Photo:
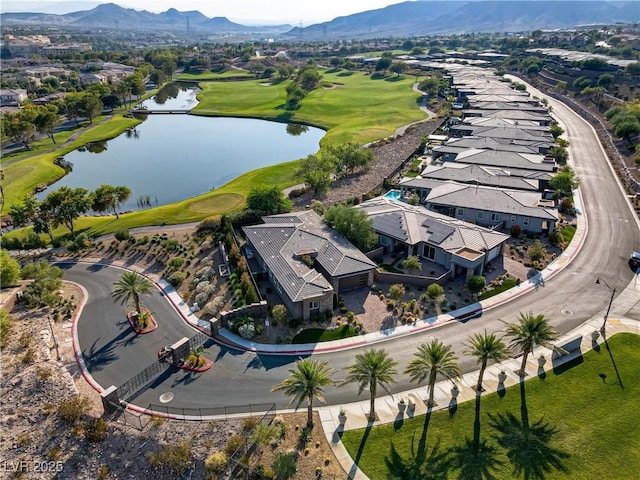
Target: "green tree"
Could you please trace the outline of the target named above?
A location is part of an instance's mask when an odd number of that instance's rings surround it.
[[[88,119],[91,124],[94,118],[98,116],[102,111],[104,107],[102,101],[96,96],[89,94],[85,94],[82,98],[79,105],[79,110],[80,116]]]
[[[9,254],[5,249],[0,249],[0,286],[5,287],[14,284],[21,276],[21,271],[20,264],[12,257]]]
[[[26,303],[30,308],[46,306],[52,306],[58,303],[60,298],[57,292],[61,288],[62,284],[61,280],[63,273],[61,268],[50,265],[45,259],[38,262],[26,264],[22,270],[22,279],[34,280],[27,285],[25,290],[24,297]]]
[[[480,292],[485,288],[486,284],[486,280],[484,276],[478,275],[474,275],[469,278],[467,285],[468,289],[473,293],[476,294]]]
[[[247,208],[256,211],[263,215],[270,215],[284,213],[290,211],[292,207],[292,203],[289,199],[285,197],[283,192],[277,185],[269,186],[256,186],[252,187],[247,197]]]
[[[20,203],[15,203],[9,208],[8,213],[12,218],[14,226],[19,227],[23,227],[34,221],[34,220],[38,213],[39,203],[37,199],[31,195],[26,194]]]
[[[373,229],[373,224],[371,220],[364,211],[352,207],[340,205],[335,205],[326,210],[324,218],[326,223],[333,228],[342,234],[357,247],[364,252],[368,251],[377,243],[377,236]]]
[[[558,164],[563,165],[567,163],[569,155],[567,149],[562,146],[558,145],[550,148],[548,151],[547,155],[554,158]]]
[[[489,360],[496,362],[506,359],[508,356],[508,350],[504,341],[493,333],[488,334],[485,329],[484,334],[476,333],[469,338],[467,343],[469,350],[465,353],[477,357],[477,361],[481,366],[476,387],[478,391],[482,391],[482,383],[484,374]]]
[[[47,205],[51,207],[53,211],[54,226],[63,225],[69,229],[73,238],[75,238],[74,221],[82,215],[88,212],[91,207],[91,200],[89,196],[89,192],[85,189],[80,187],[74,189],[64,186],[48,194],[45,200]]]
[[[519,313],[518,323],[511,324],[507,325],[506,334],[510,339],[510,347],[519,351],[523,354],[519,375],[522,377],[526,375],[525,368],[528,356],[533,350],[536,345],[551,347],[551,342],[558,336],[550,325],[547,319],[542,314],[534,315],[531,311],[527,314]]]
[[[307,185],[314,190],[314,193],[320,193],[328,190],[332,180],[332,171],[335,168],[330,159],[320,154],[311,154],[301,161],[300,171],[299,172],[305,183]]]
[[[413,255],[408,257],[402,262],[402,267],[410,272],[417,271],[422,269],[422,265],[418,256]]]
[[[301,87],[306,91],[311,91],[317,87],[323,75],[318,71],[318,69],[312,66],[306,66],[299,72],[297,80]]]
[[[452,351],[451,346],[445,345],[437,339],[433,339],[429,342],[420,344],[413,358],[404,372],[410,375],[410,381],[419,383],[428,378],[429,394],[428,404],[429,408],[434,406],[434,393],[435,383],[438,375],[441,375],[448,379],[458,378],[461,372],[457,361],[457,357]]]
[[[152,294],[153,289],[153,285],[151,281],[145,277],[133,271],[128,271],[123,274],[121,278],[114,283],[114,289],[111,294],[113,298],[119,301],[123,304],[131,303],[140,318],[142,313],[141,307],[140,296]]]
[[[310,358],[296,360],[296,369],[289,369],[290,376],[282,382],[273,387],[271,391],[284,391],[284,393],[292,398],[291,402],[296,402],[296,409],[301,405],[303,401],[307,400],[307,426],[313,429],[313,401],[315,397],[324,402],[323,393],[324,387],[335,384],[331,377],[333,370],[327,367],[327,362],[322,362],[314,360]]]
[[[36,128],[34,124],[26,120],[18,113],[7,112],[2,117],[2,127],[3,135],[15,142],[23,145],[28,150],[35,135]]]
[[[559,125],[555,124],[551,126],[549,130],[552,135],[554,139],[554,140],[564,133],[564,129]]]
[[[406,70],[407,66],[404,62],[398,61],[394,61],[389,67],[389,71],[396,74],[398,76],[399,76]]]
[[[38,108],[38,113],[35,119],[34,124],[38,132],[46,134],[52,141],[55,145],[56,141],[54,136],[55,128],[62,122],[56,106],[52,104]]]
[[[375,71],[378,72],[380,71],[384,73],[390,67],[392,63],[392,59],[388,57],[383,57],[378,60],[375,67]]]
[[[275,322],[279,325],[284,325],[286,321],[288,313],[286,307],[282,304],[278,304],[273,307],[271,314]]]
[[[558,193],[558,196],[567,196],[571,195],[572,191],[579,186],[579,179],[575,175],[574,171],[569,167],[563,167],[560,172],[549,180],[549,186]]]
[[[324,147],[321,153],[327,159],[327,164],[331,163],[335,166],[336,178],[344,178],[357,170],[367,168],[374,160],[374,155],[372,150],[362,147],[352,142],[339,145],[331,145]]]
[[[370,421],[375,421],[375,401],[378,386],[382,387],[390,395],[388,385],[395,382],[394,376],[399,374],[395,367],[399,364],[383,349],[372,349],[356,355],[354,364],[348,368],[348,375],[343,383],[357,383],[358,387],[358,394],[361,394],[364,390],[368,388],[370,392],[370,404],[369,417]]]
[[[615,78],[613,75],[609,74],[601,74],[598,79],[597,86],[608,88],[613,82]]]
[[[119,215],[117,208],[129,198],[131,194],[131,190],[125,186],[115,186],[103,184],[94,191],[91,196],[91,209],[97,212],[104,212],[110,210],[115,214],[117,219],[119,219]]]

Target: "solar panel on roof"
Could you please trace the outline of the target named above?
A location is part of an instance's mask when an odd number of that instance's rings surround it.
[[[425,228],[430,235],[429,240],[430,243],[439,244],[452,234],[455,232],[455,228],[441,223],[431,219],[427,219],[420,225]]]

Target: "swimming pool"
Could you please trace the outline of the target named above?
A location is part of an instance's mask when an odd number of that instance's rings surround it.
[[[401,191],[399,190],[391,190],[384,194],[384,197],[394,200],[399,200],[401,196]]]

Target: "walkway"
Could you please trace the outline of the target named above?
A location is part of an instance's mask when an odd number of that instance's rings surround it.
[[[370,425],[367,416],[369,409],[369,399],[365,391],[362,401],[340,406],[331,406],[320,408],[319,413],[325,435],[337,459],[348,474],[348,479],[363,480],[369,479],[353,461],[341,441],[340,433],[345,430],[354,430],[364,428]],[[548,372],[603,343],[604,339],[600,332],[604,313],[592,317],[584,324],[559,338],[553,345],[562,346],[573,345],[569,354],[561,355],[546,347],[537,347],[529,357],[526,367],[527,378],[534,378],[543,372]],[[617,298],[606,326],[605,336],[609,338],[618,333],[626,332],[640,334],[640,271],[623,292]],[[409,418],[427,413],[428,386],[423,386],[395,395],[390,395],[376,398],[376,413],[379,420],[374,422],[373,426],[392,423],[398,420],[400,399],[405,400],[406,409],[402,417]],[[475,389],[478,378],[478,370],[464,375],[454,383],[446,380],[437,383],[434,390],[436,406],[431,410],[435,411],[448,408],[451,401],[462,402],[474,400],[477,393]],[[484,391],[482,395],[490,394],[500,389],[519,385],[520,379],[516,371],[520,369],[521,358],[512,358],[501,363],[488,366],[483,379]],[[341,425],[338,417],[341,407],[345,410],[347,418],[345,425]]]

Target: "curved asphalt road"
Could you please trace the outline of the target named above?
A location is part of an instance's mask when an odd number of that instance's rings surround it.
[[[452,345],[459,356],[462,369],[466,372],[476,368],[475,358],[464,355],[464,341],[475,332],[503,330],[505,322],[513,322],[519,311],[541,313],[548,317],[558,332],[564,333],[578,326],[594,315],[604,313],[611,294],[609,289],[594,282],[599,277],[620,291],[628,284],[634,274],[627,263],[630,251],[640,249],[640,228],[591,127],[570,109],[559,102],[549,99],[554,115],[566,130],[566,136],[571,142],[570,153],[580,180],[584,207],[588,215],[589,233],[580,252],[572,262],[544,284],[532,291],[464,323],[452,322],[415,335],[391,339],[381,344],[399,363],[398,370],[403,371],[418,344],[434,336]],[[154,312],[159,328],[151,335],[135,336],[125,319],[125,308],[114,303],[110,296],[113,282],[121,276],[121,271],[113,267],[79,265],[66,265],[65,278],[84,285],[90,295],[78,323],[78,337],[88,370],[103,388],[120,384],[155,360],[156,352],[164,345],[194,334],[194,329],[186,324],[159,292],[144,302]],[[215,360],[214,368],[202,374],[193,374],[183,371],[170,371],[133,401],[143,407],[151,403],[158,404],[161,393],[172,392],[176,395],[169,405],[182,408],[243,406],[254,403],[275,402],[279,408],[287,407],[289,401],[280,393],[271,393],[271,387],[286,377],[296,357],[283,355],[261,355],[213,345],[206,350],[205,356]],[[325,360],[337,371],[335,378],[339,380],[345,377],[344,367],[350,365],[357,350],[353,349],[313,355],[320,360]],[[329,404],[347,403],[358,399],[355,385],[328,388],[325,397]],[[408,376],[401,374],[391,390],[395,393],[409,388]],[[542,94],[530,88],[531,93],[542,98]],[[366,398],[366,391],[360,399]]]

